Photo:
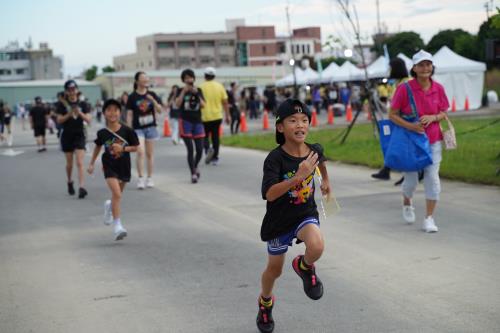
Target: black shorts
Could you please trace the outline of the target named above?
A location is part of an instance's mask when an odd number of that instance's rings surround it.
[[[46,135],[46,127],[44,126],[35,126],[34,129],[34,135],[35,137],[44,136]]]
[[[11,117],[6,117],[8,118],[4,118],[4,124],[6,125],[10,125],[11,121]]]
[[[63,131],[63,133],[61,136],[61,148],[63,152],[72,152],[75,150],[82,149],[80,150],[85,150],[86,140],[85,141],[85,136],[81,133],[68,133]]]
[[[109,166],[105,165],[103,165],[103,169],[104,177],[105,179],[110,178],[115,178],[123,182],[130,182],[131,177],[131,173],[129,168],[128,170],[117,170]]]

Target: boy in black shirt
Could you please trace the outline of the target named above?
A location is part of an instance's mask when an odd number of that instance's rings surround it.
[[[42,102],[41,97],[35,97],[35,104],[29,112],[30,118],[31,127],[34,131],[34,135],[38,146],[38,152],[42,152],[46,151],[46,137],[45,139],[46,131],[46,126],[48,119],[48,110],[43,106]]]
[[[315,185],[314,180],[314,174],[318,167],[324,179],[319,185],[324,196],[330,194],[330,188],[323,150],[319,144],[312,145],[305,142],[311,119],[311,114],[307,106],[298,100],[288,99],[281,104],[277,110],[276,127],[276,141],[280,145],[268,154],[263,166],[262,196],[267,202],[267,208],[261,229],[261,239],[267,242],[268,254],[268,263],[261,280],[262,288],[258,303],[259,309],[257,320],[257,327],[262,332],[272,332],[274,328],[272,313],[274,299],[272,291],[275,282],[281,273],[288,247],[292,245],[293,239],[297,238],[297,243],[304,242],[306,247],[305,254],[297,256],[292,263],[292,267],[303,281],[304,290],[307,296],[314,300],[321,298],[323,294],[323,285],[315,271],[314,263],[319,259],[323,251],[324,243],[319,226],[318,212],[314,198]]]
[[[122,225],[120,217],[121,210],[120,205],[121,196],[126,183],[130,181],[131,175],[131,169],[130,152],[136,152],[139,145],[139,141],[137,135],[134,130],[120,123],[121,104],[117,100],[109,99],[104,103],[103,112],[106,122],[106,127],[97,132],[97,137],[94,141],[96,145],[88,169],[89,174],[92,174],[94,170],[94,164],[100,152],[102,146],[104,146],[105,150],[102,156],[102,165],[105,179],[112,195],[112,200],[105,200],[104,209],[104,222],[107,226],[113,223],[114,227],[115,240],[120,240],[127,236],[127,231]]]

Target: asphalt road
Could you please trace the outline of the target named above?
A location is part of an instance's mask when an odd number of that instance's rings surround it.
[[[23,153],[16,156],[1,155],[7,148],[0,149],[0,332],[257,332],[255,322],[260,276],[266,261],[266,248],[258,235],[266,204],[260,197],[261,169],[266,153],[223,147],[220,166],[202,166],[201,183],[190,185],[184,148],[163,140],[157,144],[155,189],[137,191],[133,182],[124,194],[122,220],[130,235],[122,242],[112,240],[112,229],[102,224],[102,205],[109,194],[100,172],[87,180],[88,198],[79,200],[66,194],[63,155],[52,145],[46,154],[37,154],[34,147],[23,147]],[[438,234],[425,234],[419,230],[424,211],[422,187],[415,197],[417,223],[411,226],[402,224],[399,190],[392,183],[370,180],[371,169],[330,163],[329,170],[335,192],[342,207],[341,212],[321,222],[327,247],[316,268],[325,286],[325,295],[320,301],[311,301],[304,295],[300,281],[291,268],[291,258],[304,250],[302,245],[290,249],[284,273],[274,290],[277,298],[274,315],[278,332],[500,332],[500,204],[499,188],[445,181],[435,218],[440,230]]]

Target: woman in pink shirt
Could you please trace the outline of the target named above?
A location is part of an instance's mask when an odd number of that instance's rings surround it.
[[[424,232],[437,232],[438,228],[435,223],[433,216],[437,201],[441,190],[439,174],[439,169],[442,156],[441,142],[443,138],[439,122],[446,117],[445,113],[449,105],[443,86],[431,79],[434,72],[434,68],[431,54],[420,49],[413,57],[413,67],[410,72],[412,78],[408,83],[414,98],[420,121],[412,123],[405,120],[401,115],[408,115],[412,113],[406,85],[400,85],[393,96],[389,117],[394,123],[407,129],[419,133],[425,133],[429,139],[432,155],[433,164],[424,169],[424,185],[426,201],[426,213],[423,225]],[[418,183],[418,172],[405,172],[402,186],[403,198],[403,219],[410,224],[415,221],[414,207],[412,205],[412,198]]]

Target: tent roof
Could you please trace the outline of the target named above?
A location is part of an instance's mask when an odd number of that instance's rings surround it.
[[[436,67],[436,73],[460,72],[475,71],[486,71],[486,66],[484,63],[471,60],[457,54],[450,49],[446,46],[443,46],[433,57],[433,61]]]
[[[296,84],[301,85],[306,84],[310,82],[314,82],[319,77],[318,73],[309,67],[303,70],[299,67],[295,67]],[[276,86],[282,86],[293,85],[294,79],[293,73],[291,73],[276,82]]]
[[[397,57],[403,59],[405,63],[408,71],[413,67],[413,61],[408,57],[404,54],[403,53],[399,53],[397,56]]]
[[[373,62],[367,68],[369,78],[380,78],[387,77],[389,74],[389,67],[387,59],[383,56],[380,56]]]
[[[338,70],[332,77],[331,81],[335,82],[352,81],[361,81],[365,79],[365,76],[364,71],[358,68],[350,62],[346,61]]]

